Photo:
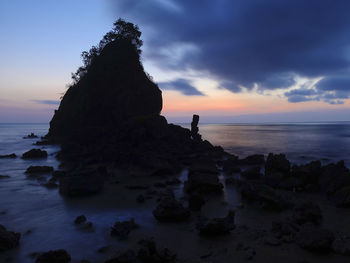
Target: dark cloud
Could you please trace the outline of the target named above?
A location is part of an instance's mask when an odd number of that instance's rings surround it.
[[[52,105],[59,105],[60,103],[60,101],[56,100],[32,100],[33,102],[41,104]]]
[[[147,1],[131,0],[113,1],[117,15],[137,23],[145,33],[146,40],[145,57],[157,61],[161,67],[184,70],[189,68],[206,72],[221,82],[221,86],[234,92],[239,92],[241,86],[251,89],[256,82],[261,90],[291,87],[294,83],[294,76],[313,77],[326,77],[325,81],[347,71],[349,66],[350,26],[350,1],[346,0],[267,0],[263,1],[229,0],[204,0],[200,1],[176,0],[151,0]],[[348,94],[350,89],[343,85],[318,87],[319,97],[334,91],[342,90]],[[172,47],[183,48],[183,53],[174,60],[170,55],[173,51]],[[306,95],[293,95],[295,102],[297,97]]]
[[[177,90],[184,94],[185,95],[191,96],[198,95],[202,96],[206,95],[204,94],[191,85],[189,81],[184,79],[176,79],[178,80],[168,82],[164,82],[158,83],[160,87],[160,88],[165,89],[173,90]]]

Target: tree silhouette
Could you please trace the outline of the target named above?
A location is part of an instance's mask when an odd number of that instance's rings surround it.
[[[130,43],[134,47],[136,51],[140,56],[141,52],[141,47],[144,42],[140,39],[141,35],[141,32],[137,26],[120,18],[114,22],[112,30],[105,34],[101,41],[99,42],[98,46],[94,46],[88,51],[83,51],[81,55],[84,65],[78,68],[78,70],[74,73],[72,73],[73,85],[77,83],[87,72],[90,66],[93,62],[96,57],[99,56],[104,47],[108,44],[115,41],[126,41]]]

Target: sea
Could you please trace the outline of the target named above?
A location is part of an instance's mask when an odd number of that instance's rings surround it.
[[[18,157],[14,159],[0,159],[0,174],[9,177],[0,179],[0,223],[8,229],[22,234],[20,246],[14,250],[4,253],[0,253],[0,262],[34,262],[33,253],[55,249],[66,248],[73,258],[73,262],[77,262],[82,259],[88,259],[94,262],[102,262],[103,256],[95,251],[100,247],[118,245],[123,246],[123,243],[119,243],[109,235],[110,228],[115,221],[133,217],[145,229],[154,229],[155,233],[158,227],[147,205],[135,209],[121,204],[120,200],[115,200],[111,197],[96,196],[83,199],[67,199],[60,195],[57,189],[48,189],[40,185],[49,178],[29,178],[24,172],[29,165],[49,165],[58,170],[59,164],[55,157],[59,150],[59,146],[39,146],[48,152],[48,158],[41,160],[23,160],[20,156],[31,148],[40,148],[32,144],[39,139],[24,139],[23,137],[33,132],[40,137],[45,135],[49,129],[49,124],[0,124],[0,155],[15,153]],[[252,154],[284,153],[294,163],[306,163],[313,160],[320,160],[324,163],[335,162],[342,160],[350,167],[350,122],[329,122],[327,123],[233,124],[200,124],[199,128],[203,138],[208,140],[214,145],[220,145],[227,151],[242,158]],[[75,217],[84,213],[94,224],[94,235],[88,232],[77,230],[73,223]],[[226,190],[225,194],[227,201],[238,202],[237,193]],[[181,126],[189,127],[188,123]],[[185,180],[184,174],[181,179]]]

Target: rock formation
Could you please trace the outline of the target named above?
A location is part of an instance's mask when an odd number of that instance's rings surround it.
[[[78,72],[79,77],[75,76],[75,82],[69,87],[51,121],[49,132],[46,137],[47,140],[61,144],[60,158],[74,166],[84,167],[88,164],[97,163],[112,163],[117,166],[125,168],[132,167],[139,167],[144,171],[161,174],[174,172],[183,160],[178,160],[189,154],[211,151],[223,153],[223,149],[213,147],[209,142],[203,141],[198,133],[198,127],[199,115],[194,115],[191,131],[176,125],[168,124],[166,119],[160,115],[162,107],[162,98],[160,89],[144,71],[140,58],[140,45],[134,43],[140,43],[138,28],[130,24],[127,29],[129,33],[116,29],[107,34],[101,42],[98,48],[93,48],[83,56],[88,62]],[[125,26],[125,22],[119,20],[115,22]],[[130,38],[130,29],[135,38]]]

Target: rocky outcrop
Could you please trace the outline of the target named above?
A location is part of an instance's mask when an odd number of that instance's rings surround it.
[[[28,151],[24,153],[23,152],[22,158],[25,159],[32,159],[43,158],[47,158],[47,156],[48,156],[46,151],[44,150],[36,149],[32,149]]]
[[[334,234],[328,230],[308,225],[303,225],[300,230],[296,236],[296,243],[301,247],[305,249],[309,250],[313,252],[322,253],[320,254],[329,253],[332,249],[332,244],[334,240]]]
[[[54,168],[51,166],[31,166],[26,169],[25,173],[31,174],[32,173],[49,173],[53,172]]]
[[[161,198],[158,204],[154,210],[153,209],[153,214],[155,218],[159,221],[164,222],[175,222],[187,220],[190,216],[190,213],[188,209],[183,207],[183,206],[180,202],[169,196],[164,196],[166,197]]]
[[[18,246],[21,235],[22,234],[18,233],[6,230],[6,228],[2,225],[0,225],[0,252],[12,249]]]
[[[36,263],[68,263],[71,261],[71,257],[66,250],[61,249],[59,250],[53,250],[40,254],[36,260]]]
[[[235,228],[235,214],[233,210],[229,211],[226,217],[222,218],[215,218],[211,219],[203,218],[200,221],[197,225],[198,231],[199,229],[200,234],[210,236],[214,236],[228,234],[229,232]]]
[[[126,221],[119,221],[115,222],[115,223],[111,230],[111,236],[116,236],[119,240],[123,240],[127,239],[128,236],[131,231],[138,228],[139,227],[138,223],[137,225],[132,217],[130,220]]]
[[[0,159],[11,158],[15,158],[18,156],[16,154],[12,153],[13,154],[1,155],[0,154]]]

